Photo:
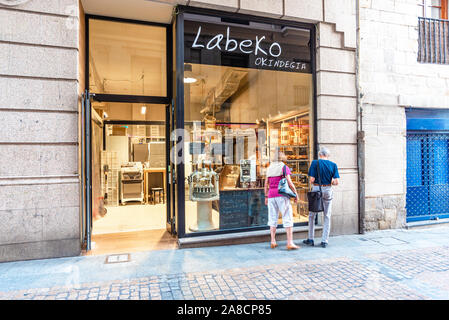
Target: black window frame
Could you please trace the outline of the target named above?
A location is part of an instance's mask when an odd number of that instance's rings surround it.
[[[176,106],[177,129],[184,129],[184,84],[183,80],[184,70],[184,14],[201,14],[201,15],[218,17],[232,21],[233,19],[287,26],[298,28],[306,29],[310,31],[310,60],[313,88],[313,114],[310,116],[313,127],[313,135],[314,139],[313,150],[313,157],[316,158],[318,153],[317,124],[317,92],[316,59],[316,25],[314,24],[287,20],[283,20],[259,16],[202,8],[180,5],[176,7],[176,78],[176,90],[177,94],[175,98]],[[178,218],[177,230],[178,238],[188,238],[202,236],[207,236],[225,234],[230,234],[240,232],[247,232],[263,230],[268,230],[270,226],[259,226],[217,230],[189,233],[185,233],[185,184],[184,163],[177,164],[177,194],[178,202],[177,204]],[[295,223],[294,227],[308,225],[308,222]],[[278,227],[283,229],[283,224]]]
[[[173,41],[172,30],[172,24],[167,24],[154,22],[135,20],[113,17],[99,15],[85,14],[85,84],[88,91],[90,87],[90,80],[89,73],[90,69],[89,62],[90,52],[89,29],[89,20],[99,20],[133,24],[162,27],[166,29],[166,96],[160,96],[134,95],[115,94],[95,93],[90,93],[93,99],[100,102],[115,102],[138,103],[159,104],[163,104],[167,105],[171,103],[173,94],[173,81],[172,77],[173,69],[173,55],[172,45]]]

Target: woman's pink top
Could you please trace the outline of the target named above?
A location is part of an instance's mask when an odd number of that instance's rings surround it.
[[[283,175],[279,176],[273,177],[268,177],[269,186],[268,197],[269,198],[280,197],[283,196],[278,193],[278,186],[280,181],[283,177]],[[288,166],[286,166],[285,170],[285,174],[286,176],[291,174],[291,172]]]

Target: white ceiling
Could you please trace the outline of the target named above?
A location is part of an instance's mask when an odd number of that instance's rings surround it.
[[[177,1],[175,0],[81,0],[85,13],[106,16],[153,22],[169,24],[172,18],[172,11]]]

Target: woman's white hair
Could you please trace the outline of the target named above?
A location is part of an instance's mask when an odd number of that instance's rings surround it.
[[[330,156],[330,152],[329,149],[323,146],[324,147],[320,147],[318,154],[320,156],[328,157]]]

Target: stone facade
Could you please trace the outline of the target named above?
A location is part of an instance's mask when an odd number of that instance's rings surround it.
[[[0,115],[3,125],[0,135],[0,153],[2,157],[0,168],[0,261],[80,255],[79,218],[80,214],[78,164],[78,99],[79,73],[78,0],[53,0],[49,1],[29,1],[16,6],[0,4]]]
[[[449,83],[449,67],[440,65],[417,63],[418,33],[419,0],[362,0],[360,4],[360,89],[363,114],[362,121],[366,139],[366,230],[404,227],[406,220],[405,198],[406,194],[406,120],[405,107],[428,108],[449,108],[449,103],[447,87]]]
[[[340,167],[341,185],[335,188],[332,228],[332,235],[357,233],[359,229],[359,173],[357,151],[357,131],[365,131],[365,226],[367,230],[404,227],[405,223],[406,167],[406,128],[405,107],[449,108],[449,98],[446,88],[449,83],[449,69],[444,66],[417,63],[418,31],[418,0],[359,0],[359,14],[354,0],[157,0],[172,5],[179,4],[316,24],[317,33],[316,46],[317,122],[318,144],[327,146],[332,151],[332,158]],[[78,255],[80,251],[79,98],[84,88],[84,69],[83,9],[78,0],[30,0],[17,6],[0,5],[0,115],[4,123],[0,136],[0,152],[2,159],[0,167],[0,261]],[[360,33],[357,38],[357,15],[359,19]],[[363,116],[358,120],[358,102]]]

